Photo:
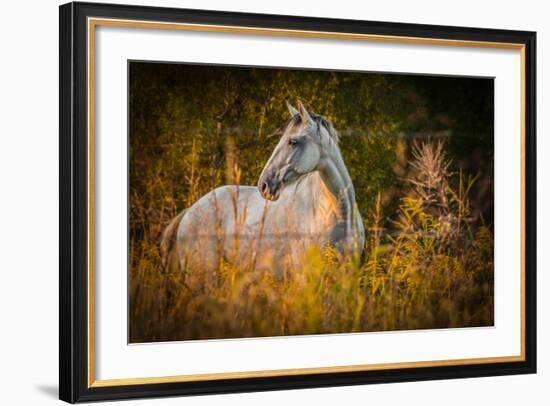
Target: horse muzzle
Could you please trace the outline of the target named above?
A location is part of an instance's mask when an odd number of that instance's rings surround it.
[[[260,193],[263,198],[267,200],[274,201],[278,200],[279,196],[280,196],[281,184],[280,182],[270,177],[265,177],[267,178],[261,179],[258,183],[258,188]]]

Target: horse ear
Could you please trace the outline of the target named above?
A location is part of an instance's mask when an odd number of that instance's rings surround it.
[[[314,122],[310,115],[305,108],[301,101],[298,100],[299,113],[303,124],[306,125],[312,125],[315,123]]]
[[[295,108],[287,101],[286,100],[286,104],[289,111],[291,115],[291,117],[293,117],[298,114],[299,114],[299,111]]]

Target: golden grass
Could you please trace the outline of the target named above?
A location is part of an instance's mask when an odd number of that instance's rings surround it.
[[[399,212],[390,230],[382,226],[380,197],[373,215],[367,217],[365,229],[369,231],[362,258],[342,257],[334,247],[311,248],[301,268],[287,270],[282,277],[276,278],[269,272],[241,268],[222,260],[214,270],[188,269],[184,272],[162,268],[157,239],[132,239],[130,256],[130,342],[137,342],[336,333],[413,329],[484,326],[493,325],[493,235],[488,227],[469,218],[469,202],[467,196],[473,181],[459,174],[456,188],[452,188],[443,146],[426,143],[415,147],[410,192],[402,198]]]

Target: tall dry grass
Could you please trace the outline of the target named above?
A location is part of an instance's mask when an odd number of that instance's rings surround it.
[[[302,267],[284,273],[281,278],[268,271],[253,271],[248,267],[236,266],[234,261],[221,260],[213,270],[188,269],[184,272],[162,266],[158,240],[145,238],[131,241],[130,304],[130,342],[143,342],[195,339],[337,333],[413,329],[482,326],[493,325],[493,237],[490,229],[479,220],[471,218],[468,194],[475,180],[460,173],[450,173],[443,144],[423,142],[414,146],[408,179],[409,190],[401,199],[399,211],[388,227],[382,216],[382,199],[378,196],[374,212],[365,217],[365,229],[369,231],[362,258],[343,258],[334,247],[311,248]]]

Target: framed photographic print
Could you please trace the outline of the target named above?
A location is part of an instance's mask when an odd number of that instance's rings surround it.
[[[535,33],[530,32],[69,2],[60,7],[60,398],[69,402],[299,388],[529,373],[536,372],[536,296]]]

